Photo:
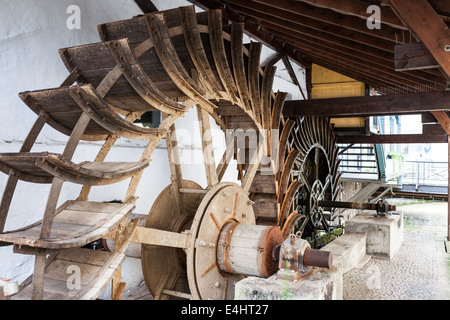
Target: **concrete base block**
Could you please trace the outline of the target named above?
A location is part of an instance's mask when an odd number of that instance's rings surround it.
[[[356,267],[360,267],[360,265],[365,263],[371,258],[366,253],[366,233],[351,233],[353,234],[346,233],[330,243],[323,247],[321,250],[330,251],[333,255],[333,266],[342,269],[342,272],[345,273]]]
[[[347,234],[358,233],[365,233],[367,236],[366,241],[367,243],[366,252],[374,257],[386,259],[392,259],[398,251],[403,241],[403,214],[401,213],[385,217],[375,217],[372,215],[362,213],[356,216],[351,219],[346,221],[345,228]]]
[[[311,274],[305,278],[294,283],[286,280],[277,279],[276,274],[266,279],[253,277],[249,277],[237,283],[235,287],[235,299],[238,300],[343,300],[343,282],[342,269],[333,267],[330,269],[315,268]]]

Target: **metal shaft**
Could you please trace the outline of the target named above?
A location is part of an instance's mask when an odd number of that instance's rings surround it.
[[[335,201],[331,201],[321,200],[323,201],[319,201],[319,205],[322,207],[344,208],[350,209],[369,210],[377,210],[377,204],[375,203],[367,203],[351,202]],[[390,205],[388,207],[389,212],[390,211],[394,211],[396,210],[396,206]]]
[[[304,264],[308,267],[312,267],[331,268],[333,261],[333,256],[331,252],[327,251],[312,249],[307,249],[304,254]]]

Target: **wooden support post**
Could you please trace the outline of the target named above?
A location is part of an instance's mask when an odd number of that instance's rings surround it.
[[[447,234],[447,240],[450,241],[450,192],[448,192],[448,197],[447,202],[448,200],[448,214],[447,229],[448,227]],[[448,189],[450,189],[450,135],[448,138]]]
[[[183,180],[181,167],[181,163],[177,141],[176,130],[175,124],[172,124],[170,134],[166,138],[166,143],[168,155],[170,171],[171,175],[171,186],[174,197],[174,200],[178,209],[181,213],[186,210],[184,202],[182,193],[179,192],[179,189],[182,188],[182,180]]]
[[[12,199],[18,180],[17,176],[13,175],[13,170],[11,170],[4,191],[2,198],[0,202],[0,232],[1,234],[4,230],[8,213]],[[19,152],[29,152],[46,122],[48,116],[45,112],[41,112],[40,114],[25,140]]]
[[[208,113],[201,108],[197,107],[197,111],[200,129],[202,144],[204,163],[206,173],[206,177],[208,186],[214,186],[219,182],[216,170],[213,144],[212,139],[211,130]]]
[[[157,12],[159,11],[156,7],[151,0],[135,0],[135,2],[139,7],[142,11],[144,14]]]
[[[433,111],[431,112],[438,121],[447,134],[450,135],[450,119],[446,112],[444,111]]]

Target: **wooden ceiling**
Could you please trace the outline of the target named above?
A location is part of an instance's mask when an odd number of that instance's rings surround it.
[[[396,94],[437,91],[445,90],[448,74],[442,68],[442,60],[437,62],[434,58],[439,59],[428,51],[426,47],[420,48],[426,52],[419,59],[428,59],[428,67],[411,67],[399,68],[400,61],[395,62],[395,50],[406,48],[408,52],[404,55],[409,59],[410,47],[398,45],[409,44],[415,47],[423,40],[408,20],[411,16],[404,17],[397,12],[403,9],[395,4],[404,0],[378,1],[353,0],[243,0],[199,0],[190,2],[204,9],[221,9],[225,18],[231,21],[244,22],[247,34],[309,69],[312,64],[317,64],[365,83],[383,94]],[[440,23],[450,26],[450,0],[429,0],[434,15],[428,19],[439,17]],[[370,5],[378,5],[381,10],[381,29],[369,29],[367,19],[373,14],[366,11]],[[446,60],[447,54],[442,59]]]

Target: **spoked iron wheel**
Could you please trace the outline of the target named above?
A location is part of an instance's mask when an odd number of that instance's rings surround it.
[[[297,125],[292,132],[291,143],[297,155],[292,171],[293,180],[301,181],[301,186],[296,194],[294,203],[295,209],[283,223],[284,234],[300,232],[304,238],[314,238],[317,234],[330,231],[335,227],[333,223],[337,216],[335,208],[320,206],[321,201],[336,201],[341,188],[339,183],[340,177],[338,152],[335,135],[328,119],[324,117],[304,117],[297,119]]]

